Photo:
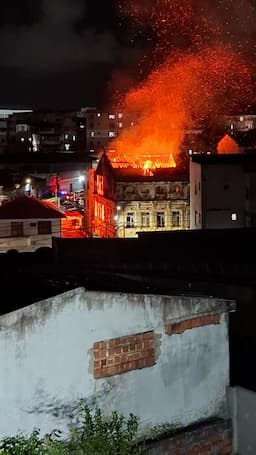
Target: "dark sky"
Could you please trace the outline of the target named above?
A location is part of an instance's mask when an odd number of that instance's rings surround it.
[[[111,0],[10,0],[1,3],[0,26],[0,106],[25,106],[51,108],[67,108],[93,105],[104,102],[107,98],[108,84],[115,68],[122,69],[129,66],[132,62],[136,62],[137,50],[130,48],[126,40],[122,38],[123,34]]]
[[[131,81],[141,78],[140,69],[145,70],[147,64],[154,60],[149,51],[153,46],[148,38],[152,30],[152,15],[148,14],[148,25],[145,17],[152,4],[155,11],[154,22],[165,16],[157,6],[163,4],[165,15],[167,3],[170,11],[183,5],[183,10],[176,16],[181,24],[188,11],[188,5],[192,5],[195,12],[193,20],[189,20],[183,34],[174,20],[171,33],[164,23],[159,26],[156,33],[166,29],[167,35],[162,34],[161,43],[166,42],[169,50],[172,46],[181,47],[187,46],[186,40],[193,28],[194,36],[198,33],[197,24],[199,13],[203,14],[201,24],[204,24],[204,17],[213,16],[219,22],[221,39],[228,42],[239,52],[247,53],[255,63],[256,45],[256,0],[167,0],[123,0],[119,0],[122,5],[130,2],[142,6],[142,21],[138,24],[134,36],[130,19],[120,19],[115,8],[118,0],[5,0],[1,2],[0,23],[0,106],[4,107],[63,108],[77,108],[81,106],[103,105],[110,99],[109,94],[113,92],[113,86],[129,87]],[[203,35],[205,40],[208,35],[208,21]],[[158,56],[163,52],[157,48]],[[170,36],[173,42],[167,41]],[[143,66],[138,64],[143,61]]]

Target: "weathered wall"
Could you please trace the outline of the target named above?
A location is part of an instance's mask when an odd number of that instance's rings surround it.
[[[232,448],[232,437],[231,424],[230,420],[218,421],[212,422],[192,428],[187,428],[180,432],[171,436],[147,445],[145,451],[145,455],[208,455],[214,454],[219,455],[230,455],[233,453]]]
[[[0,436],[13,434],[20,430],[27,432],[38,426],[44,433],[55,428],[63,428],[73,418],[74,408],[80,398],[86,398],[90,406],[99,405],[107,414],[113,409],[125,414],[132,412],[141,419],[142,429],[167,421],[183,426],[196,421],[224,414],[226,407],[226,387],[229,382],[228,317],[227,312],[232,303],[212,298],[183,297],[92,292],[80,288],[0,317],[0,353],[1,375],[0,398]],[[182,332],[166,334],[168,324],[177,324],[183,321]],[[218,315],[217,319],[206,324],[206,318],[212,315]],[[141,358],[129,357],[142,352]],[[105,370],[114,364],[117,370]],[[99,357],[95,354],[100,350],[104,354]],[[203,318],[201,327],[197,318]],[[197,319],[192,325],[190,319]],[[100,367],[100,375],[95,373]],[[137,362],[146,358],[145,362]]]
[[[255,455],[256,451],[255,423],[256,419],[256,393],[252,391],[239,387],[233,387],[230,391],[230,398],[231,412],[233,423],[233,445],[235,454],[244,455]]]

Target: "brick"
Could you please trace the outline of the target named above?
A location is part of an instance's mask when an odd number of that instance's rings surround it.
[[[154,334],[153,330],[148,332],[131,335],[94,343],[93,347],[94,359],[94,377],[96,378],[118,374],[128,371],[142,368],[154,365],[155,361]]]
[[[176,323],[170,323],[166,324],[165,329],[165,333],[168,335],[174,334],[178,334],[182,333],[187,330],[208,325],[219,324],[220,322],[220,315],[218,314],[213,314],[215,315],[211,315],[202,317],[194,318]]]
[[[101,350],[103,351],[95,351],[94,354],[94,359],[96,360],[100,360],[106,358],[107,354],[107,351],[105,350]]]

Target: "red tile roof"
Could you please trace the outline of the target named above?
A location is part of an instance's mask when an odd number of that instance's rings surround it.
[[[32,197],[27,196],[23,196],[16,199],[12,201],[6,203],[0,207],[0,219],[46,219],[61,218],[65,218],[65,214],[56,207],[45,202]]]

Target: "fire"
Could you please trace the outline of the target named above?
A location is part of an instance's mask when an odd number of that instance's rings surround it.
[[[216,9],[212,7],[212,2],[200,0],[122,0],[117,0],[125,25],[129,24],[132,36],[131,43],[145,32],[150,43],[148,56],[142,56],[138,70],[144,75],[144,68],[151,68],[148,76],[136,87],[127,92],[119,106],[126,114],[138,113],[138,121],[123,131],[119,137],[111,143],[111,147],[115,152],[108,155],[114,167],[131,165],[146,170],[161,167],[177,167],[181,158],[181,146],[186,129],[198,128],[204,119],[212,119],[219,115],[234,110],[239,103],[247,104],[252,101],[252,89],[251,72],[249,66],[242,57],[244,41],[248,49],[248,40],[239,41],[239,37],[248,36],[247,23],[250,17],[255,17],[255,8],[248,6],[248,10],[233,7],[231,0],[216,0]],[[227,43],[234,42],[234,48]],[[244,11],[243,18],[240,11]],[[238,31],[235,37],[234,30]]]
[[[235,104],[238,98],[249,96],[251,83],[249,70],[241,58],[234,53],[231,48],[220,47],[206,49],[199,52],[180,56],[175,62],[171,57],[150,74],[146,80],[138,87],[128,92],[124,99],[122,108],[126,113],[135,112],[139,113],[138,122],[124,130],[120,136],[110,146],[116,151],[108,154],[114,167],[124,165],[131,162],[133,166],[145,168],[170,167],[175,166],[180,158],[180,149],[185,129],[198,124],[203,118],[215,115],[220,111],[225,112],[226,108]]]

